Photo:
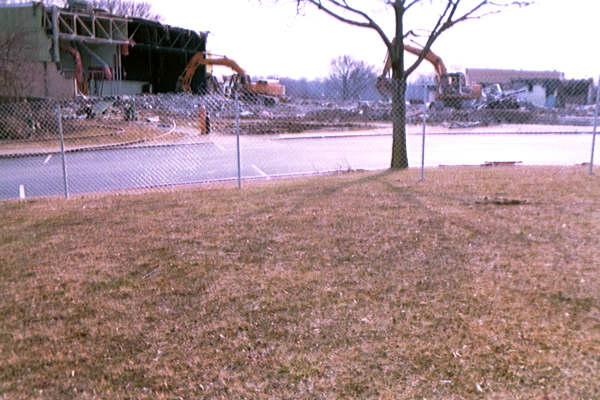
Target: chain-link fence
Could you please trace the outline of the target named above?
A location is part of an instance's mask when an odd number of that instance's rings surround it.
[[[283,176],[366,169],[389,168],[392,148],[392,105],[390,100],[335,101],[322,93],[318,98],[303,98],[290,91],[283,97],[246,92],[207,95],[169,94],[53,101],[31,101],[0,105],[0,198],[60,195],[189,184],[230,180],[266,179]],[[538,93],[539,86],[530,82],[519,88],[506,90],[494,84],[472,98],[443,98],[435,85],[409,85],[406,89],[406,137],[409,166],[472,165],[576,165],[593,161],[595,92],[591,90],[563,94],[558,105],[556,97]]]

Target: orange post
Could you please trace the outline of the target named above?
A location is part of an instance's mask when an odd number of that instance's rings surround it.
[[[199,116],[199,125],[200,133],[203,135],[208,133],[206,123],[207,118],[206,109],[204,105],[200,105]]]

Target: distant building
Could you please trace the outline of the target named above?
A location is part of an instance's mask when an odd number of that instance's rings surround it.
[[[169,92],[175,90],[177,79],[191,57],[198,52],[206,50],[207,34],[165,25],[154,21],[107,14],[105,10],[91,8],[87,1],[71,0],[68,7],[46,6],[40,3],[18,4],[0,6],[0,44],[8,43],[19,50],[18,67],[11,71],[20,84],[20,97],[41,98],[68,98],[80,93],[95,96],[106,96],[126,94]],[[204,66],[199,66],[191,86],[194,91],[202,90],[206,83]],[[6,58],[3,51],[0,65],[17,64],[16,58]],[[13,95],[6,84],[0,84],[0,97]]]
[[[527,90],[516,95],[521,99],[537,106],[554,107],[564,107],[568,104],[575,105],[581,105],[590,104],[593,98],[593,80],[566,80],[564,73],[557,71],[535,71],[513,70],[487,69],[468,68],[465,75],[467,80],[470,84],[477,83],[485,87],[497,84],[501,86],[503,90],[516,90],[526,88]]]
[[[467,68],[465,73],[466,79],[468,84],[480,84],[484,86],[494,84],[499,84],[503,87],[515,80],[534,80],[547,79],[564,80],[565,76],[564,73],[557,71],[533,71],[502,69],[493,69]]]
[[[568,104],[573,105],[582,105],[591,104],[594,97],[593,93],[594,89],[593,79],[574,80],[569,80],[561,82],[557,94],[557,106],[562,107]]]

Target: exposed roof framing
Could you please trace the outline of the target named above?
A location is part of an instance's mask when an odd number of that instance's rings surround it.
[[[182,52],[192,54],[194,54],[199,51],[205,51],[207,33],[201,32],[200,33],[186,29],[178,28],[142,19],[131,19],[129,23],[129,28],[131,33],[129,39],[137,46],[151,48],[157,50]]]
[[[106,44],[128,44],[128,19],[123,17],[102,14],[98,13],[80,12],[72,10],[66,10],[53,7],[46,10],[46,16],[45,20],[52,32],[56,34],[59,39]]]
[[[127,44],[155,50],[193,54],[199,51],[205,51],[207,33],[194,31],[162,24],[157,22],[139,18],[129,18],[111,15],[94,11],[67,9],[55,7],[45,8],[44,19],[44,24],[48,32],[52,32],[54,40],[70,40],[103,44]]]

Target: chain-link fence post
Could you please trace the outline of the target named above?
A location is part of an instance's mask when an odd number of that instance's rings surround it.
[[[600,94],[600,77],[599,77],[597,90],[596,93],[596,99],[594,115],[594,125],[592,138],[591,155],[589,170],[589,174],[593,174],[594,154],[595,145],[597,129],[598,121],[599,110]]]
[[[234,88],[234,103],[235,123],[236,141],[237,163],[237,173],[238,189],[241,189],[241,159],[240,142],[239,119],[239,109],[238,92],[236,88]]]
[[[66,164],[64,144],[63,130],[62,119],[61,106],[58,104],[57,109],[58,131],[60,143],[60,148],[62,160],[63,186],[64,184],[64,198],[68,198],[69,194],[68,185],[67,173]]]
[[[421,166],[421,175],[420,179],[424,181],[424,170],[425,148],[425,138],[426,130],[427,108],[427,104],[428,94],[427,85],[423,85],[423,101],[422,132],[422,143]]]

